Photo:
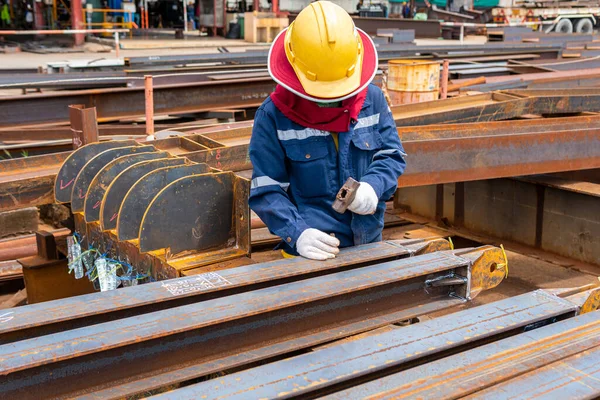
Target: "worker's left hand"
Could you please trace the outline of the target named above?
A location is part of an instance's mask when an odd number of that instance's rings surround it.
[[[351,204],[348,207],[349,210],[357,214],[364,215],[370,215],[375,213],[378,203],[378,198],[374,190],[371,185],[365,182],[361,182],[357,190],[355,198]]]

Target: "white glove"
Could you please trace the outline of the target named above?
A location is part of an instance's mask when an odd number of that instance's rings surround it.
[[[339,248],[340,243],[338,239],[314,228],[305,229],[297,240],[296,246],[298,253],[305,258],[317,260],[324,260],[336,257],[334,256],[339,253]]]
[[[374,190],[371,185],[365,182],[361,182],[357,190],[355,198],[351,204],[348,207],[349,210],[357,214],[364,215],[370,215],[375,213],[379,200]]]

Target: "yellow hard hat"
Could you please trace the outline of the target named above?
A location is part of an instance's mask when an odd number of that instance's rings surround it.
[[[351,97],[365,89],[375,76],[378,66],[377,54],[373,41],[366,33],[355,27],[352,18],[340,7],[328,1],[318,1],[310,4],[301,12],[290,26],[279,34],[275,39],[269,53],[268,65],[269,73],[276,82],[288,90],[299,96],[312,101],[322,102],[343,100]]]
[[[299,14],[295,20],[286,30],[283,45],[286,57],[302,87],[309,96],[325,99],[339,98],[352,93],[361,86],[361,76],[363,65],[364,50],[363,39],[355,27],[352,19],[344,9],[335,4],[328,1],[318,1],[310,4]]]

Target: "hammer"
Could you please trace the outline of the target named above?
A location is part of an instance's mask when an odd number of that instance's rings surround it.
[[[339,190],[336,196],[336,200],[333,202],[332,207],[336,212],[340,213],[344,213],[355,198],[357,190],[360,184],[359,182],[350,177]]]

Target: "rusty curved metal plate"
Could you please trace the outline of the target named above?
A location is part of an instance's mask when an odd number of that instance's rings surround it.
[[[97,173],[90,184],[84,203],[84,217],[87,222],[99,221],[100,216],[100,206],[105,193],[109,185],[117,176],[120,173],[130,166],[143,161],[153,160],[168,157],[169,153],[161,151],[159,152],[150,152],[139,154],[128,155],[120,157],[110,162]]]
[[[135,183],[128,192],[122,202],[117,219],[117,235],[119,240],[129,240],[138,238],[142,219],[147,208],[158,193],[162,189],[175,180],[191,175],[203,174],[210,172],[210,168],[205,164],[194,164],[190,165],[176,166],[157,169],[147,174]]]
[[[116,229],[118,212],[125,196],[134,184],[145,175],[150,172],[157,169],[171,166],[182,165],[187,161],[183,158],[166,158],[155,160],[140,162],[127,168],[118,175],[109,185],[100,206],[100,222],[102,230],[109,230]]]
[[[146,211],[141,224],[139,245],[141,253],[164,248],[168,248],[172,254],[193,250],[199,251],[227,246],[231,230],[235,229],[232,216],[233,210],[233,173],[229,172],[222,173],[197,175],[181,178],[171,183],[158,193]]]
[[[157,151],[153,146],[136,146],[134,147],[122,147],[106,150],[89,160],[78,174],[73,185],[71,199],[71,207],[73,212],[79,212],[83,211],[84,203],[90,183],[99,171],[110,162],[115,159],[125,155]]]
[[[120,140],[116,141],[109,141],[98,143],[92,143],[81,147],[71,153],[61,166],[55,180],[54,191],[54,195],[56,202],[63,203],[71,202],[72,186],[78,174],[87,162],[103,151],[114,148],[123,147],[136,146],[137,142],[133,140]]]

